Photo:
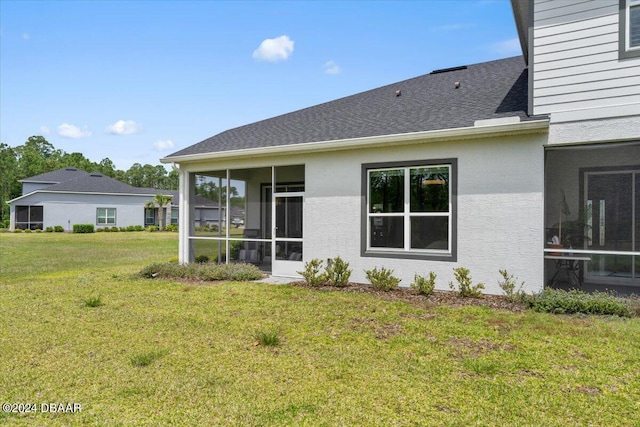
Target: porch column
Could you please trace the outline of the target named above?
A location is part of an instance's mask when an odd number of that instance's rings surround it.
[[[181,169],[179,177],[179,216],[178,220],[179,226],[179,263],[184,264],[194,261],[194,250],[192,241],[188,237],[194,233],[194,225],[195,207],[194,203],[195,197],[195,174],[191,173],[186,170]]]

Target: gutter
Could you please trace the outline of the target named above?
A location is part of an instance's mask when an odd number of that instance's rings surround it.
[[[506,124],[504,119],[482,121],[471,127],[427,131],[337,140],[321,141],[245,149],[175,156],[168,156],[160,159],[160,163],[183,163],[210,160],[229,159],[252,156],[269,156],[347,150],[351,149],[373,147],[385,144],[413,144],[425,142],[435,142],[493,137],[492,136],[547,133],[549,125],[549,118],[522,122],[509,120]]]

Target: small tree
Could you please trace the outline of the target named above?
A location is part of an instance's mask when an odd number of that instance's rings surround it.
[[[172,200],[172,196],[160,194],[156,194],[153,201],[150,201],[145,204],[145,208],[152,209],[157,206],[159,210],[159,229],[160,231],[164,230],[165,215],[165,206],[169,204]]]

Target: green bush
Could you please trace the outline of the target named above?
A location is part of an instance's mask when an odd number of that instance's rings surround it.
[[[507,299],[513,302],[522,301],[524,295],[523,288],[525,283],[523,280],[516,290],[517,282],[517,278],[507,272],[507,270],[499,270],[500,275],[502,276],[503,280],[498,282],[500,287],[506,295]]]
[[[8,229],[10,225],[10,220],[8,219],[6,219],[0,222],[0,228]]]
[[[73,227],[73,233],[93,233],[95,232],[93,224],[74,224]]]
[[[327,278],[326,274],[320,273],[322,267],[323,261],[318,259],[313,259],[305,264],[305,270],[297,272],[299,274],[304,278],[307,284],[314,287],[323,285],[327,282]]]
[[[119,231],[121,232],[125,232],[127,231],[126,227],[119,227]]]
[[[483,283],[479,283],[473,286],[472,280],[469,274],[469,270],[463,267],[454,268],[454,276],[458,284],[458,293],[460,297],[471,298],[480,298],[482,294],[481,290],[485,288]],[[455,285],[451,281],[449,285],[451,289],[455,291]]]
[[[136,231],[135,226],[131,225],[126,227],[125,231],[129,232],[133,232]]]
[[[420,275],[416,274],[414,277],[414,282],[410,286],[420,294],[425,295],[430,295],[434,293],[435,287],[436,274],[433,272],[429,272],[429,277],[428,279]]]
[[[28,228],[23,231],[26,233],[32,233],[32,230]]]
[[[121,230],[116,226],[112,226],[111,228],[111,232],[118,232]]]
[[[46,232],[50,233],[54,231],[53,227],[49,227],[51,226],[45,228],[45,232]]]
[[[397,287],[401,280],[393,275],[394,270],[388,269],[382,267],[379,271],[376,266],[373,270],[365,270],[366,276],[367,278],[373,286],[374,289],[384,291],[389,291],[394,289]]]
[[[172,232],[177,232],[178,230],[178,226],[173,224],[170,224],[165,227],[165,231]]]
[[[537,294],[524,297],[524,303],[535,311],[557,314],[572,314],[576,313],[606,315],[615,315],[623,317],[630,317],[633,313],[631,304],[631,300],[626,300],[605,292],[601,292],[587,293],[583,291],[574,289],[568,291],[557,289],[548,288]]]
[[[348,285],[350,276],[352,272],[349,268],[349,263],[344,261],[339,257],[335,257],[337,258],[327,260],[327,264],[324,275],[325,275],[325,279],[329,285],[339,287],[344,287]]]
[[[21,229],[15,228],[13,232],[16,233],[21,233],[24,231]]]
[[[150,232],[154,232],[158,231],[158,227],[153,225],[149,225],[148,227],[147,225],[146,231]]]
[[[43,231],[41,229],[37,228],[34,230],[36,233],[40,233]]]
[[[143,231],[145,230],[143,226],[141,225],[137,225],[135,226],[134,227],[134,231]]]
[[[241,263],[235,264],[180,264],[169,262],[150,265],[142,269],[138,274],[139,277],[150,278],[167,278],[165,279],[177,278],[210,281],[230,280],[237,281],[259,280],[262,276],[262,272],[254,265]]]
[[[65,231],[63,227],[59,225],[55,226],[54,226],[53,230],[55,231],[53,232],[63,232]]]

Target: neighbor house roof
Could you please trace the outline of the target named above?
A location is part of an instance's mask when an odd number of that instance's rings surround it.
[[[64,168],[50,172],[41,174],[20,180],[18,182],[51,183],[58,183],[66,181],[80,177],[88,175],[88,173],[79,169],[71,167],[66,167],[68,168]]]
[[[265,120],[228,130],[165,157],[162,161],[170,161],[174,158],[209,153],[320,142],[458,128],[473,127],[476,121],[516,116],[521,121],[534,120],[527,113],[528,80],[527,71],[522,56],[509,58],[445,70],[438,70],[428,74]]]
[[[140,195],[152,197],[159,193],[172,196],[172,205],[177,206],[179,199],[179,190],[166,190],[147,188],[134,187],[99,173],[90,173],[74,168],[64,168],[54,171],[38,175],[21,180],[21,182],[34,182],[49,183],[54,184],[44,188],[36,190],[9,201],[8,203],[18,200],[38,192],[81,193],[111,194],[120,195]],[[196,196],[196,203],[197,207],[217,208],[218,203],[200,196]]]

